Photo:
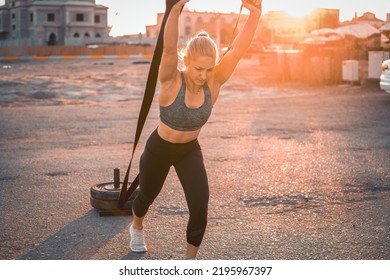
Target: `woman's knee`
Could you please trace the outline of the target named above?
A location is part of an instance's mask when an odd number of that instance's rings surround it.
[[[202,229],[206,227],[208,218],[207,219],[208,213],[207,205],[203,207],[196,207],[196,209],[190,209],[189,225],[189,229],[193,231],[198,231],[196,230]]]
[[[132,207],[134,212],[135,213],[137,217],[141,217],[145,216],[150,206],[153,202],[153,199],[146,196],[144,194],[141,190],[135,199],[134,199]]]

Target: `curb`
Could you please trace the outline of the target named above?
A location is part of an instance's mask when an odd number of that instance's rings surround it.
[[[19,61],[40,60],[54,60],[75,59],[119,59],[140,58],[151,58],[153,54],[133,54],[127,55],[129,54],[125,54],[121,55],[64,55],[56,56],[58,55],[50,56],[0,56],[0,61]]]

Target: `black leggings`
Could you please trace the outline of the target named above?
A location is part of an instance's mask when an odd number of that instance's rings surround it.
[[[133,203],[133,209],[137,217],[142,217],[147,213],[148,209],[162,189],[163,184],[168,174],[170,167],[174,166],[175,169],[184,191],[189,211],[189,219],[186,232],[187,242],[192,245],[198,247],[201,243],[206,229],[209,194],[208,180],[203,160],[203,155],[197,139],[187,143],[171,143],[161,138],[155,130],[148,139],[143,153],[140,160],[140,191]]]

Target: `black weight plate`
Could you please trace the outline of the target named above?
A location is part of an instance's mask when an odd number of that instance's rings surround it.
[[[92,198],[101,199],[101,200],[118,201],[119,196],[121,191],[121,188],[115,188],[113,182],[106,182],[108,183],[104,183],[92,186],[90,190],[90,194]],[[138,189],[136,189],[131,196],[129,200],[130,200],[134,199],[138,192]],[[128,186],[131,184],[130,182]],[[122,183],[119,184],[122,185]]]
[[[117,201],[119,197],[121,189],[122,188],[114,188],[114,183],[112,182],[107,182],[109,183],[104,183],[92,186],[90,190],[90,194],[92,198],[100,199],[104,200]]]
[[[104,200],[98,199],[91,197],[90,200],[91,206],[99,210],[119,210],[118,206],[118,201],[108,200]],[[129,199],[124,205],[123,208],[123,210],[131,210],[133,201]]]

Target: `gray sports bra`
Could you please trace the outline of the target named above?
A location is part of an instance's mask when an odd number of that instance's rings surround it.
[[[184,76],[181,71],[182,85],[178,94],[176,98],[173,103],[167,106],[160,106],[160,117],[161,121],[169,127],[176,130],[181,131],[194,131],[199,129],[206,123],[208,119],[211,114],[212,108],[212,102],[211,93],[209,88],[206,83],[203,87],[205,98],[204,103],[198,108],[188,108],[185,103],[185,98],[186,86]]]

